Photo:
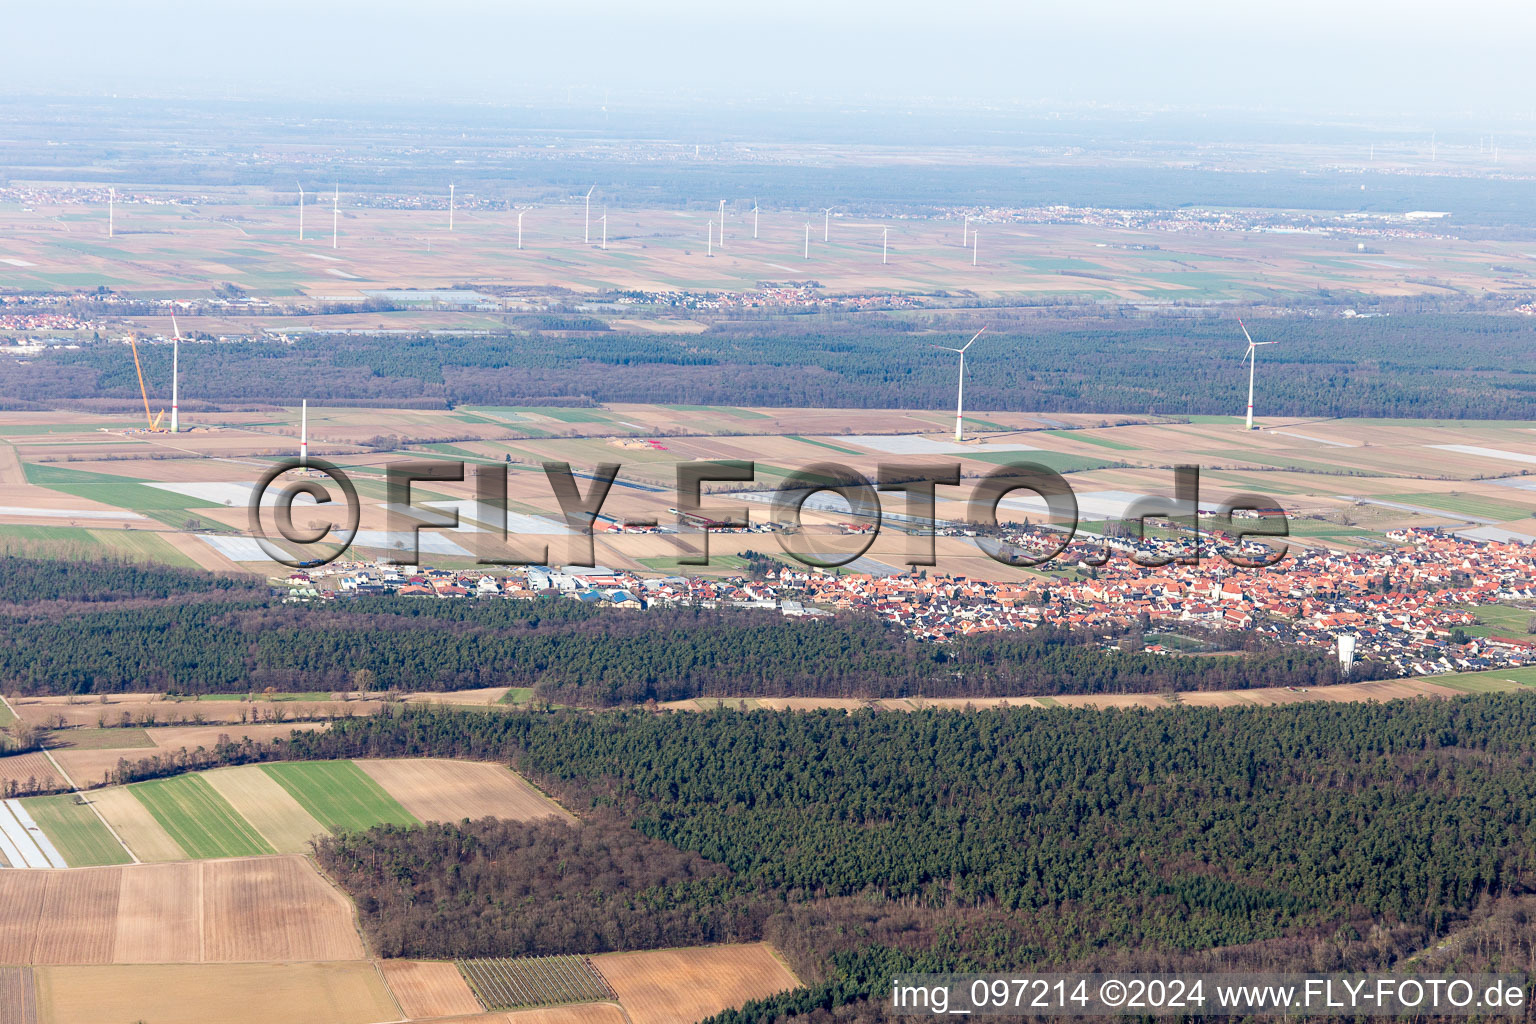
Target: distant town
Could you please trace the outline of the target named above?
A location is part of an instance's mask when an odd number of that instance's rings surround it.
[[[1433,675],[1536,664],[1536,636],[1469,634],[1478,620],[1472,608],[1510,601],[1536,601],[1536,545],[1478,541],[1430,529],[1408,529],[1388,534],[1399,546],[1390,550],[1346,553],[1294,546],[1280,567],[1238,570],[1214,558],[1190,565],[1143,566],[1126,556],[1169,554],[1178,540],[1075,539],[1050,569],[1021,582],[998,582],[925,571],[888,575],[775,565],[748,577],[648,577],[604,567],[534,566],[489,570],[458,570],[350,561],[273,580],[291,600],[332,600],[371,594],[438,599],[567,599],[631,610],[678,605],[775,610],[786,616],[813,616],[844,612],[871,614],[921,640],[937,642],[997,631],[1054,627],[1093,632],[1113,647],[1135,632],[1149,638],[1142,650],[1177,654],[1179,643],[1158,643],[1156,634],[1250,632],[1273,642],[1320,648],[1336,648],[1340,636],[1353,636],[1358,656],[1387,663],[1402,675]],[[1103,554],[1103,544],[1117,552],[1101,566],[1088,563]]]

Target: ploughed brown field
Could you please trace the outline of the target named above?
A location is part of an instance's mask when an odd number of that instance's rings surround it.
[[[746,1002],[800,986],[798,981],[767,943],[758,943],[597,955],[591,959],[616,992],[631,1024],[692,1024],[699,1019]]]
[[[444,962],[397,960],[382,960],[380,967],[390,989],[406,1016],[413,1018],[446,1017],[480,1013],[483,1009],[454,963]]]
[[[505,766],[491,763],[435,759],[358,759],[354,763],[377,782],[407,810],[423,821],[449,822],[490,816],[520,821],[554,817],[574,823],[576,819]]]
[[[161,1024],[368,1024],[401,1019],[398,1009],[372,963],[358,961],[337,963],[271,963],[47,967],[35,971],[39,1019],[47,1024],[108,1024],[141,1020]]]
[[[357,960],[366,957],[350,905],[302,856],[276,856],[214,861],[57,870],[0,870],[0,962],[37,965],[82,965],[217,962]]]

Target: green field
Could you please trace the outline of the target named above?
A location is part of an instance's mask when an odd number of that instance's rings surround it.
[[[671,575],[695,574],[712,569],[738,570],[747,567],[747,560],[736,555],[724,555],[711,551],[708,566],[684,565],[676,557],[658,557],[637,559],[640,563],[653,571]]]
[[[1043,432],[1051,435],[1095,445],[1115,450],[1139,450],[1137,446],[1095,435],[1082,430],[1069,430],[1051,429]]]
[[[22,801],[23,806],[58,849],[70,867],[105,866],[130,863],[132,859],[91,808],[78,802],[80,798],[75,793],[28,798]]]
[[[716,413],[740,419],[769,419],[767,415],[754,411],[735,407],[681,404],[664,404],[662,407],[677,411],[702,412]]]
[[[532,699],[534,691],[533,687],[510,687],[499,703],[516,706],[526,704]]]
[[[15,722],[16,717],[7,704],[0,703],[0,728],[8,727]]]
[[[327,701],[331,699],[332,692],[308,691],[262,694],[255,695],[253,702],[318,701]],[[240,693],[226,693],[222,694],[203,694],[196,697],[197,701],[239,701],[244,700],[251,695]]]
[[[1477,626],[1462,627],[1467,635],[1476,637],[1501,636],[1516,638],[1527,638],[1529,626],[1536,621],[1536,608],[1521,608],[1516,605],[1463,605],[1458,607],[1475,615],[1479,621]]]
[[[171,510],[222,507],[215,503],[148,486],[143,482],[133,478],[66,468],[52,464],[24,463],[23,468],[28,483],[115,507],[133,510]]]
[[[98,529],[70,526],[8,524],[0,527],[0,551],[14,556],[53,559],[120,559],[195,568],[193,560],[175,548],[159,534],[145,531]]]
[[[1518,668],[1500,669],[1477,673],[1462,673],[1430,677],[1435,684],[1465,693],[1492,693],[1513,691],[1528,687],[1536,687],[1536,665]]]
[[[569,407],[549,406],[473,406],[462,410],[499,418],[507,416],[518,418],[528,415],[537,415],[565,423],[594,423],[605,424],[610,422],[609,418],[602,410]]]
[[[20,424],[11,424],[0,427],[0,436],[14,437],[60,434],[70,434],[89,433],[103,429],[118,430],[143,427],[142,421],[124,422],[111,421],[91,424],[68,423]]]
[[[1379,472],[1370,472],[1335,464],[1330,464],[1272,454],[1241,450],[1218,450],[1202,452],[1198,454],[1218,457],[1235,461],[1265,465],[1281,469],[1321,473],[1327,475],[1373,476],[1387,475]]]
[[[128,788],[191,859],[201,859],[270,854],[276,852],[256,830],[242,817],[200,775],[185,775],[135,784]]]
[[[55,731],[48,737],[48,745],[55,748],[78,749],[119,749],[150,748],[156,746],[143,728],[93,728],[81,727]],[[105,719],[110,722],[116,715],[104,713],[109,709],[103,709]]]
[[[411,826],[422,824],[350,760],[324,762],[294,762],[265,764],[263,769],[286,790],[313,816],[331,830],[360,830],[383,824]]]
[[[1436,492],[1377,495],[1372,496],[1382,500],[1443,510],[1451,513],[1505,521],[1511,521],[1536,515],[1536,507],[1508,502],[1476,495]]]
[[[1092,457],[1046,451],[1023,451],[1019,452],[963,454],[965,459],[1001,465],[1012,463],[1023,463],[1041,465],[1063,474],[1111,467],[1119,464]]]
[[[858,456],[864,453],[849,448],[819,440],[797,435],[785,435],[789,439],[831,450],[842,454]]]

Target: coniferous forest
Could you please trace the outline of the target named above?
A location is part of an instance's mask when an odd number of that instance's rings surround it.
[[[1056,631],[1002,633],[940,645],[918,642],[871,618],[787,619],[773,612],[684,608],[631,611],[590,607],[568,600],[423,601],[397,597],[370,597],[305,606],[284,605],[253,585],[207,574],[123,566],[13,561],[0,616],[0,687],[24,695],[165,691],[179,693],[346,690],[361,670],[381,688],[434,691],[497,685],[529,686],[552,703],[604,706],[715,696],[932,697],[1160,692],[1326,684],[1340,681],[1335,660],[1325,651],[1295,647],[1259,647],[1225,656],[1191,658],[1102,650],[1091,637]],[[1362,662],[1352,678],[1371,678],[1380,668]]]
[[[436,756],[498,758],[529,774],[585,819],[580,827],[479,822],[417,830],[380,829],[321,841],[320,860],[360,901],[368,934],[388,952],[422,956],[531,953],[770,937],[812,989],[720,1020],[769,1022],[793,1007],[859,1005],[896,970],[1237,968],[1292,970],[1385,969],[1472,918],[1490,931],[1462,962],[1516,971],[1534,962],[1521,899],[1536,882],[1536,697],[1508,695],[1456,700],[1229,709],[1082,710],[886,713],[468,713],[414,708],[299,735],[263,757]]]
[[[515,324],[502,336],[306,336],[291,344],[256,341],[182,346],[183,372],[198,382],[199,400],[248,407],[251,402],[290,404],[295,393],[328,403],[442,408],[456,405],[667,403],[849,408],[945,408],[953,394],[953,367],[932,344],[960,344],[978,322],[990,323],[989,357],[976,360],[967,381],[967,396],[977,410],[1173,415],[1232,414],[1242,409],[1246,379],[1241,335],[1228,317],[1142,319],[1082,313],[1034,316],[984,310],[954,322],[936,311],[931,321],[831,313],[723,323],[702,334],[681,336],[613,331],[583,314]],[[1536,348],[1536,328],[1522,318],[1474,313],[1424,314],[1404,312],[1381,318],[1281,318],[1249,323],[1259,337],[1279,343],[1266,351],[1265,409],[1270,415],[1502,419],[1536,419],[1536,386],[1525,354]],[[0,387],[15,408],[83,399],[134,401],[138,398],[136,373],[112,346],[94,345],[0,365]],[[143,353],[145,374],[162,380],[170,373],[168,346],[152,346]]]

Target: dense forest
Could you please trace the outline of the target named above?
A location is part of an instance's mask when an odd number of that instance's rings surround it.
[[[1233,321],[1223,318],[1120,318],[1038,319],[984,311],[962,323],[830,314],[718,325],[697,336],[586,331],[587,316],[564,332],[527,331],[500,337],[305,337],[291,344],[255,342],[184,346],[183,374],[197,382],[197,398],[213,403],[290,402],[301,392],[313,400],[436,406],[538,403],[675,402],[797,407],[944,408],[953,398],[954,365],[934,344],[956,344],[979,323],[992,327],[981,354],[968,368],[967,395],[975,410],[1181,415],[1240,413],[1246,399],[1245,347]],[[1261,358],[1261,412],[1269,415],[1536,419],[1536,375],[1522,354],[1536,350],[1536,324],[1525,318],[1461,313],[1353,319],[1283,318],[1250,323],[1256,337],[1277,342]],[[97,345],[0,365],[0,389],[38,404],[77,399],[138,399],[134,368],[113,346]],[[169,347],[153,346],[143,353],[146,374],[162,380],[169,374]]]
[[[534,686],[538,697],[557,703],[606,706],[707,696],[962,697],[1211,690],[1338,683],[1337,662],[1325,651],[1295,647],[1261,647],[1228,656],[1182,657],[1103,650],[1087,635],[1045,630],[991,634],[942,644],[918,642],[868,616],[788,619],[773,612],[685,607],[632,611],[592,607],[556,597],[530,601],[426,601],[395,597],[368,597],[309,606],[284,605],[253,589],[183,570],[101,569],[80,562],[63,571],[16,559],[17,579],[39,581],[32,602],[0,602],[0,687],[23,695],[166,691],[180,694],[351,689],[360,671],[379,688],[434,691],[496,685]],[[109,603],[89,600],[107,587],[145,594],[155,585],[170,596]],[[1372,678],[1379,665],[1357,665],[1355,678]],[[232,587],[232,592],[195,593],[200,580],[206,588]]]
[[[813,988],[722,1021],[768,1021],[787,1008],[856,1002],[897,970],[1218,967],[1320,971],[1385,967],[1536,885],[1536,697],[1512,695],[1446,701],[1112,712],[1077,709],[913,713],[505,714],[417,709],[342,722],[326,733],[297,733],[276,751],[287,758],[430,755],[502,758],[533,777],[579,814],[606,824],[571,827],[474,824],[419,830],[378,829],[321,843],[320,859],[360,900],[369,934],[408,956],[564,951],[573,926],[591,941],[626,932],[632,906],[657,910],[657,945],[701,935],[770,936]],[[564,886],[481,846],[500,839],[559,852],[558,866],[580,879],[607,874],[614,905],[598,910],[588,892],[568,916],[553,895],[529,896],[541,886]],[[1469,955],[1509,970],[1530,964],[1533,935],[1516,914]],[[653,871],[638,866],[611,823],[618,814],[632,824],[634,845],[659,840],[702,861],[659,858]],[[482,927],[515,907],[524,908],[514,928]]]

